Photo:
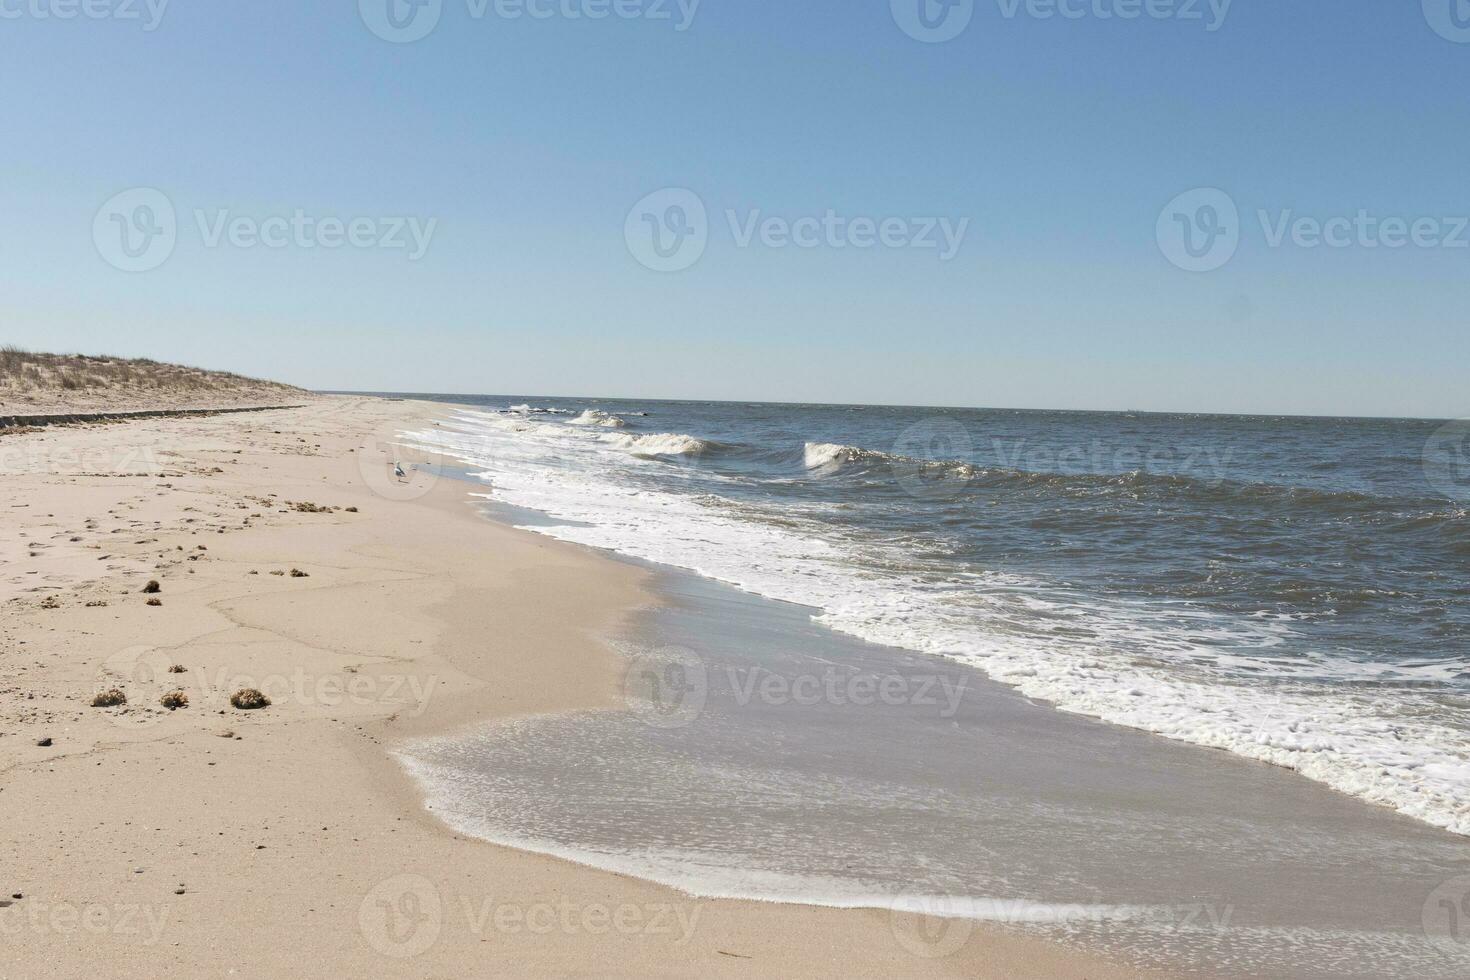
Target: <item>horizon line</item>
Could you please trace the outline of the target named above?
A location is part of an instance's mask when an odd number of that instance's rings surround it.
[[[1100,409],[1036,408],[966,405],[925,405],[890,402],[823,402],[777,401],[754,399],[649,397],[635,396],[548,394],[485,392],[447,392],[328,389],[306,388],[310,393],[326,395],[354,395],[375,397],[482,398],[514,397],[590,401],[622,401],[660,403],[694,403],[732,405],[784,406],[814,408],[907,408],[937,411],[973,411],[1124,415],[1129,416],[1153,415],[1222,418],[1376,421],[1446,423],[1458,419],[1418,416],[1332,415],[1297,413],[1188,411],[1144,409]]]

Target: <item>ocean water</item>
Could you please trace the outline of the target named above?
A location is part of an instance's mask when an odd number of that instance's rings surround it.
[[[813,608],[817,624],[863,640],[961,663],[1056,709],[1281,766],[1340,791],[1459,835],[1470,832],[1470,431],[1431,421],[1239,417],[459,396],[450,422],[403,436],[431,466],[440,454],[465,462],[493,500],[540,513],[534,531],[696,573],[753,594]]]

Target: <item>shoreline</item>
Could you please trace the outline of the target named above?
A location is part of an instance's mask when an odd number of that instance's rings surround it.
[[[0,715],[0,799],[21,801],[14,880],[0,884],[25,896],[0,909],[0,975],[69,976],[103,967],[112,975],[275,976],[308,960],[330,975],[750,975],[751,969],[807,975],[1117,977],[1146,975],[1035,940],[978,929],[956,952],[930,959],[903,947],[886,914],[747,902],[693,900],[669,888],[463,837],[430,815],[388,743],[474,723],[617,704],[619,661],[594,635],[653,600],[642,575],[601,555],[482,519],[459,487],[441,486],[420,502],[393,503],[365,487],[353,450],[386,428],[442,415],[441,404],[326,398],[316,405],[230,419],[165,419],[9,436],[29,454],[2,492],[17,526],[7,535],[3,685],[23,699]],[[97,475],[51,465],[117,444],[161,465]],[[274,706],[251,714],[222,705],[228,688],[250,679],[280,681]],[[100,682],[120,676],[131,697],[126,709],[89,709],[82,698]],[[171,680],[193,695],[190,707],[169,713],[152,704]],[[150,575],[163,580],[162,608],[147,608],[136,591]],[[186,667],[176,678],[139,671],[158,656]]]
[[[743,840],[738,866],[707,848],[679,853],[679,841],[702,841],[705,827],[761,813],[760,794],[724,793],[705,774],[740,772],[763,792],[791,791],[775,780],[792,765],[786,756],[832,760],[851,745],[811,743],[809,733],[844,726],[877,761],[892,743],[934,748],[911,766],[948,758],[945,792],[966,806],[944,811],[957,848],[933,838],[912,856],[927,869],[919,881],[947,883],[945,902],[982,921],[999,906],[1001,922],[1080,906],[1082,920],[1099,922],[1121,912],[1139,922],[1177,921],[1173,955],[1161,958],[1145,928],[1108,927],[1087,937],[1086,949],[1128,956],[1165,969],[1215,976],[1223,963],[1242,976],[1298,975],[1305,977],[1371,977],[1408,969],[1422,976],[1457,975],[1460,949],[1445,953],[1434,897],[1453,896],[1468,867],[1455,835],[1280,767],[1066,711],[988,677],[974,708],[959,720],[965,737],[1007,746],[1007,760],[947,755],[948,731],[911,729],[874,740],[865,719],[805,719],[812,723],[765,747],[765,762],[741,754],[771,730],[763,723],[741,729],[748,741],[724,742],[725,752],[697,756],[692,746],[721,744],[708,733],[661,747],[663,759],[693,761],[683,776],[692,798],[657,766],[644,766],[638,779],[602,778],[579,757],[589,743],[627,767],[654,758],[613,717],[542,721],[473,734],[422,753],[439,772],[435,795],[460,830],[710,896],[882,908],[882,895],[850,889],[867,881],[907,884],[873,861],[824,853],[833,880],[766,877],[789,867],[782,856]],[[923,659],[928,671],[980,671],[945,658],[870,642],[812,620],[815,609],[692,572],[598,545],[597,516],[579,525],[575,507],[558,510],[559,520],[511,506],[501,519],[656,572],[661,590],[697,591],[709,598],[672,641],[704,656],[733,625],[718,608],[739,604],[767,628],[773,619],[792,648],[821,651],[826,663],[862,664],[884,677],[901,676],[890,655]],[[579,771],[604,784],[585,806],[561,800],[554,773],[523,751],[527,742],[558,753],[558,771]],[[834,775],[825,768],[800,792],[822,827],[821,813],[862,812],[862,804],[820,788]],[[928,791],[860,758],[835,778],[877,779],[903,799],[925,799]],[[501,771],[505,807],[475,788],[487,767]],[[704,820],[669,821],[643,804],[655,797],[672,813],[694,804]],[[808,823],[771,827],[776,840],[804,840],[823,831]],[[622,814],[615,833],[588,833],[608,820],[599,807]],[[549,835],[515,811],[535,812],[560,828]],[[873,828],[846,825],[836,838],[862,842]],[[734,661],[781,678],[786,665],[745,661]],[[708,665],[711,677],[730,665],[728,648]],[[1030,827],[1011,826],[1016,815],[1035,809]],[[991,855],[962,846],[971,839],[993,845]],[[720,721],[741,726],[740,711],[726,711]],[[908,836],[903,826],[884,824],[895,840]],[[588,825],[564,826],[567,809]],[[650,841],[648,855],[626,842]],[[1302,881],[1314,882],[1308,895],[1297,894]],[[495,446],[516,459],[515,444]]]
[[[555,539],[687,571],[775,601],[801,603],[830,628],[875,644],[931,653],[970,667],[1056,710],[1279,767],[1374,806],[1380,806],[1460,837],[1470,832],[1462,789],[1465,775],[1463,734],[1454,723],[1433,723],[1429,700],[1388,705],[1361,681],[1382,677],[1391,686],[1404,681],[1388,668],[1351,662],[1322,666],[1320,673],[1284,671],[1257,684],[1251,672],[1231,673],[1230,658],[1197,638],[1215,626],[1235,643],[1261,650],[1292,640],[1291,615],[1271,615],[1258,601],[1210,624],[1195,620],[1188,597],[1166,600],[1149,616],[1131,614],[1129,601],[1088,602],[1033,576],[1016,590],[1057,620],[1079,616],[1079,635],[1093,642],[1066,642],[1066,630],[1036,629],[1029,611],[999,603],[1000,628],[961,613],[963,596],[929,593],[922,582],[896,574],[868,589],[865,577],[838,574],[817,555],[832,543],[821,527],[783,540],[780,522],[743,536],[732,531],[680,493],[655,498],[670,509],[655,518],[641,511],[641,490],[625,493],[623,483],[646,487],[637,467],[625,467],[615,451],[596,461],[595,439],[623,441],[618,447],[639,456],[647,449],[696,473],[689,460],[739,449],[682,432],[658,433],[668,423],[645,424],[638,403],[626,406],[629,424],[579,440],[555,421],[589,405],[508,411],[495,405],[522,397],[482,396],[421,445],[506,455],[506,466],[488,466],[503,481],[497,500],[554,512],[556,519],[533,518],[533,529]],[[589,468],[581,477],[597,490],[584,494],[556,476],[561,465],[519,458],[544,438],[558,442],[567,436],[563,449]],[[861,439],[850,445],[806,443],[805,472],[825,477],[828,456],[869,456]],[[1094,670],[1098,637],[1113,636],[1135,655],[1108,655],[1108,669]],[[843,555],[850,571],[882,550],[870,542]],[[695,414],[689,432],[723,432],[721,420]],[[786,546],[770,560],[752,561],[751,545]],[[1026,621],[1020,642],[1005,633],[1006,619]],[[509,433],[527,427],[534,433],[526,445]],[[661,519],[678,525],[676,534],[657,534]],[[1442,664],[1438,676],[1447,679],[1453,664]],[[661,494],[656,476],[645,484]],[[600,479],[607,467],[618,476]]]

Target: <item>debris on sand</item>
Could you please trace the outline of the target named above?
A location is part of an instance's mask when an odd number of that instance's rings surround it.
[[[258,690],[251,688],[245,688],[236,692],[231,697],[230,702],[232,706],[240,710],[254,710],[268,707],[272,703],[268,697]]]

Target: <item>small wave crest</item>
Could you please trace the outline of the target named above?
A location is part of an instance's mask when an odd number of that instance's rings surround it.
[[[680,456],[702,456],[717,449],[717,443],[681,433],[650,433],[646,434],[620,434],[606,436],[607,441],[612,445],[639,457]]]
[[[627,423],[622,419],[616,416],[597,409],[588,409],[572,419],[568,420],[568,424],[595,426],[614,428],[626,427]]]
[[[807,442],[804,447],[803,460],[805,467],[820,474],[831,474],[855,465],[866,470],[881,469],[901,474],[930,475],[967,479],[983,472],[978,468],[962,461],[921,459],[841,444]]]
[[[500,411],[500,414],[527,415],[568,415],[573,414],[572,410],[553,407],[538,407],[528,404],[512,405]]]

